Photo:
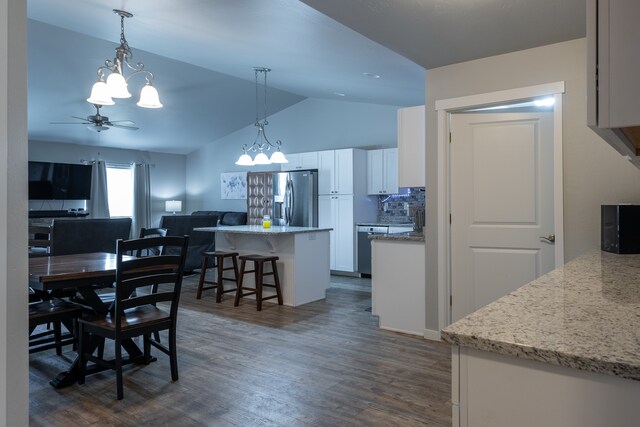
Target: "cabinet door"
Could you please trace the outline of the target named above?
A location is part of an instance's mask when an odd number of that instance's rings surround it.
[[[320,195],[318,198],[318,224],[319,228],[334,228],[329,234],[330,236],[330,269],[335,269],[335,256],[336,252],[335,247],[336,241],[335,232],[336,234],[335,223],[335,219],[334,196],[328,195]]]
[[[286,157],[289,163],[285,163],[281,164],[281,171],[292,171],[300,168],[301,158],[302,154],[298,153],[293,153],[295,154],[287,154]]]
[[[354,172],[353,167],[353,149],[342,149],[340,150],[335,150],[334,165],[334,184],[333,186],[334,194],[353,194],[353,176]]]
[[[425,187],[425,106],[398,109],[398,185],[401,187]]]
[[[308,152],[304,153],[299,153],[299,163],[300,169],[318,169],[318,152]]]
[[[337,195],[333,200],[336,221],[335,226],[336,231],[335,236],[335,270],[351,272],[355,270],[354,266],[355,256],[355,228],[353,212],[353,195]]]
[[[382,193],[384,189],[384,172],[383,168],[384,164],[384,150],[371,150],[367,152],[367,193],[371,195],[377,195]]]
[[[334,182],[334,150],[329,150],[327,151],[322,151],[318,152],[318,192],[320,195],[325,194],[333,194]]]
[[[384,187],[386,194],[398,194],[398,160],[397,149],[393,148],[383,150],[383,157]]]

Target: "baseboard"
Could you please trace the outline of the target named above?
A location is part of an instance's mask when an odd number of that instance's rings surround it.
[[[401,329],[379,326],[379,328],[385,330],[393,332],[401,333],[411,335],[417,336],[421,336],[421,334],[417,332],[403,330]]]
[[[441,341],[441,336],[440,331],[425,329],[424,329],[423,333],[423,337],[426,339],[436,341]]]

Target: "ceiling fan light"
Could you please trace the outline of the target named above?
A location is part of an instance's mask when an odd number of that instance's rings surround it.
[[[137,105],[144,108],[159,108],[163,107],[159,100],[159,96],[157,90],[148,82],[142,89],[140,94],[140,98]]]
[[[132,96],[127,87],[127,83],[124,77],[120,73],[116,72],[112,72],[108,77],[106,83],[109,93],[112,98],[129,98]]]
[[[278,150],[273,153],[270,158],[270,162],[273,163],[279,164],[288,163],[288,161],[285,156],[282,152]]]
[[[236,165],[243,166],[253,166],[254,164],[253,160],[251,158],[248,154],[244,153],[239,158],[235,163]]]
[[[96,105],[113,105],[115,104],[108,91],[107,85],[104,80],[100,79],[93,85],[90,97],[86,99],[90,103]]]
[[[259,152],[256,156],[254,160],[254,164],[257,165],[267,165],[272,163],[264,152]]]

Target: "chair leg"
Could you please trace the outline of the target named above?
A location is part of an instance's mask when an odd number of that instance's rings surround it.
[[[256,286],[256,291],[257,311],[262,311],[262,293],[263,271],[263,262],[254,261],[255,276]]]
[[[150,364],[151,360],[150,352],[151,348],[150,339],[150,334],[144,334],[143,336],[144,350],[144,360],[146,365]],[[156,335],[159,332],[155,332]]]
[[[115,343],[115,364],[117,387],[117,400],[123,400],[123,387],[122,364],[122,349],[120,340],[116,338]]]
[[[170,360],[171,376],[173,381],[178,381],[177,351],[176,342],[176,325],[174,324],[169,330],[169,354]]]
[[[271,261],[273,273],[275,286],[277,297],[278,303],[279,305],[283,305],[283,300],[282,295],[279,278],[278,274],[277,265],[275,260]]]
[[[86,336],[84,332],[84,328],[80,322],[78,328],[78,361],[79,371],[78,380],[78,384],[85,384],[85,375],[86,367],[87,363],[85,350],[88,345],[88,336]]]
[[[243,281],[245,268],[246,264],[246,260],[242,259],[241,262],[240,271],[237,283],[237,289],[234,304],[237,307],[239,304],[240,299],[242,295],[243,289],[242,284],[243,286]]]
[[[207,267],[208,261],[208,257],[204,255],[203,259],[199,278],[199,282],[197,290],[196,298],[201,299],[204,283]]]
[[[61,356],[62,354],[61,332],[61,322],[59,321],[55,321],[54,323],[53,321],[54,335],[55,343],[56,355]]]
[[[224,292],[223,276],[224,262],[224,257],[216,257],[217,271],[217,276],[216,299],[216,303],[220,303],[222,300],[222,296]]]

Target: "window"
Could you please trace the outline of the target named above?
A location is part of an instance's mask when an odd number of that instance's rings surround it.
[[[110,217],[133,217],[133,168],[128,164],[106,164],[108,199]]]

